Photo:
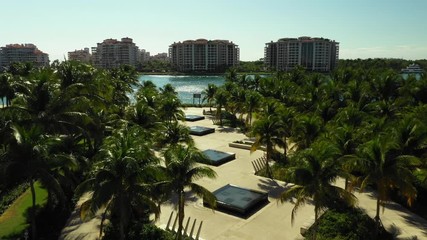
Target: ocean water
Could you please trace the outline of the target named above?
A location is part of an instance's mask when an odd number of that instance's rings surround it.
[[[200,93],[207,88],[208,84],[213,84],[217,86],[220,86],[224,84],[225,80],[224,76],[183,76],[161,75],[141,75],[138,79],[142,82],[150,80],[158,87],[161,88],[167,84],[171,84],[175,89],[178,93],[178,96],[182,103],[193,103],[193,94]],[[194,99],[195,103],[199,103],[199,99]],[[203,93],[201,97],[203,98]]]

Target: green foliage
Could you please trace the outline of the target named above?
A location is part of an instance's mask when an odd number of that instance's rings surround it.
[[[375,235],[375,221],[372,219],[359,209],[345,209],[343,210],[327,210],[320,218],[316,225],[312,226],[305,235],[305,239],[330,240],[357,240],[362,239],[366,240],[387,239],[392,239],[387,233],[383,233],[378,239]],[[316,238],[313,236],[316,231]]]
[[[264,70],[264,62],[261,60],[257,60],[259,61],[240,61],[240,63],[238,67],[237,66],[237,71],[242,72],[252,73],[256,73],[263,72]]]
[[[14,186],[8,191],[0,192],[1,193],[0,200],[0,215],[9,207],[11,203],[12,203],[23,193],[28,189],[29,185],[28,183],[23,183],[16,186]]]
[[[141,227],[143,228],[136,228],[134,227],[139,225],[138,224],[134,224],[129,231],[127,239],[132,240],[146,239],[147,240],[170,240],[174,239],[174,238],[173,234],[167,231],[161,229],[152,224],[146,224]]]

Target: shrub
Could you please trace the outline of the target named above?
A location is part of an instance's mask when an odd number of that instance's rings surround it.
[[[341,210],[328,210],[320,217],[317,223],[316,236],[316,240],[324,240],[328,239],[341,240],[354,240],[363,239],[367,240],[386,239],[392,239],[390,235],[385,230],[381,231],[382,233],[380,237],[375,236],[375,229],[376,225],[374,221],[361,210],[352,208],[348,208]],[[308,231],[305,236],[305,239],[314,239],[313,236],[314,235],[316,226],[314,224]]]
[[[21,195],[24,193],[29,186],[29,184],[27,183],[23,183],[13,187],[8,191],[0,192],[0,215],[6,210],[7,210],[10,205],[11,204]]]

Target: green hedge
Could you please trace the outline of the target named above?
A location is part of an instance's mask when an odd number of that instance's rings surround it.
[[[346,209],[344,210],[327,210],[318,221],[317,226],[317,232],[315,240],[357,240],[362,239],[367,240],[388,239],[392,239],[391,235],[383,230],[380,237],[375,236],[375,221],[359,209]],[[313,225],[305,235],[305,239],[314,239],[315,225]]]

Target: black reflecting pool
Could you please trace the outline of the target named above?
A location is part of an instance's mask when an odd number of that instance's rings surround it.
[[[217,209],[229,213],[234,214],[241,217],[247,217],[258,210],[264,206],[268,203],[268,194],[263,192],[248,189],[228,184],[220,188],[213,192],[216,198]],[[205,206],[209,206],[210,205],[204,202]]]
[[[200,126],[191,126],[190,129],[190,134],[194,135],[201,136],[211,133],[215,132],[215,128],[212,128]]]
[[[202,152],[207,157],[209,161],[207,163],[211,165],[218,166],[222,164],[235,159],[235,153],[224,152],[211,149],[208,149]]]
[[[205,119],[205,117],[204,116],[196,115],[186,115],[185,118],[186,121],[197,121]]]

